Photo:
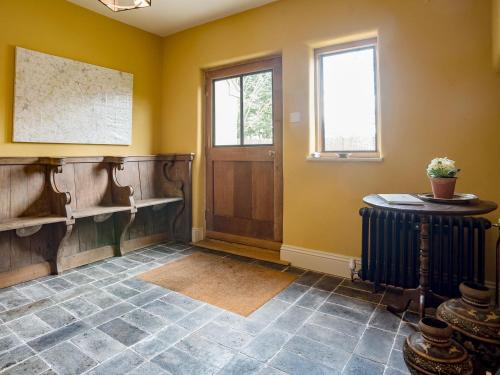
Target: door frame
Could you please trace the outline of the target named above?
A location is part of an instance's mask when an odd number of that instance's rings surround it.
[[[205,112],[204,126],[205,138],[205,181],[205,230],[206,237],[234,242],[276,250],[280,248],[283,238],[283,116],[282,61],[281,55],[273,55],[256,59],[248,60],[229,65],[204,70]],[[209,212],[213,212],[213,176],[210,165],[212,161],[208,153],[213,147],[213,132],[214,128],[212,98],[213,100],[213,80],[227,78],[260,71],[272,71],[273,77],[273,146],[266,145],[228,146],[220,147],[230,152],[234,148],[250,153],[257,148],[265,151],[272,148],[274,152],[274,237],[276,241],[265,240],[212,231],[208,230],[211,225]]]

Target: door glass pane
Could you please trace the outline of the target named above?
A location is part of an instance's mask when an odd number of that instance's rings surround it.
[[[333,54],[322,57],[323,73],[322,79],[323,99],[324,145],[324,151],[376,151],[376,102],[375,79],[375,51],[373,47]]]
[[[273,92],[272,87],[272,72],[262,72],[245,76],[243,78],[243,113],[244,145],[269,144],[273,144],[273,109],[272,96]]]
[[[240,96],[240,77],[225,79],[214,81],[214,146],[235,145],[240,145],[241,133],[240,123],[241,119],[240,111],[241,107]]]

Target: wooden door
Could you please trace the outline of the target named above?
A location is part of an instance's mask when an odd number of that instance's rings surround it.
[[[206,215],[207,237],[273,248],[282,241],[282,92],[281,57],[273,57],[227,67],[206,71]]]

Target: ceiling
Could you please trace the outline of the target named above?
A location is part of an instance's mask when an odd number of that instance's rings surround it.
[[[234,14],[272,2],[277,0],[152,0],[152,6],[148,8],[136,9],[117,13],[113,12],[107,8],[97,0],[67,0],[73,3],[124,23],[128,24],[163,37],[185,29]]]

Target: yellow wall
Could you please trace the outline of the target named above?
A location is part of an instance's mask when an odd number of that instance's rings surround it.
[[[493,13],[492,11],[493,19],[492,18],[493,25],[493,54],[494,64],[498,72],[500,72],[500,0],[493,0]]]
[[[161,88],[159,82],[161,77],[162,39],[147,33],[84,9],[63,0],[27,0],[5,1],[1,0],[0,5],[0,156],[76,155],[150,154],[156,150],[154,143],[154,131],[160,120],[160,104]],[[18,46],[132,73],[134,74],[133,138],[131,146],[62,145],[12,143],[12,122],[15,46]]]
[[[431,189],[424,170],[432,157],[445,156],[455,159],[462,170],[458,184],[458,191],[475,193],[482,197],[500,202],[500,74],[494,74],[491,62],[491,3],[487,1],[463,0],[380,0],[283,0],[272,4],[179,33],[164,40],[163,108],[161,138],[161,151],[193,151],[201,156],[203,123],[202,110],[202,69],[259,55],[281,52],[283,57],[284,119],[284,244],[356,256],[360,255],[360,221],[358,213],[363,195],[376,192],[422,192]],[[311,118],[311,48],[330,40],[366,32],[377,32],[379,36],[381,91],[382,146],[384,159],[383,163],[363,163],[349,162],[323,163],[306,161],[309,148],[310,120],[297,125],[287,123],[288,113],[300,111],[303,119]],[[203,227],[204,190],[203,162],[197,157],[194,172],[194,227]],[[492,253],[494,233],[490,230],[489,246]],[[500,216],[498,211],[488,217],[493,220]]]

